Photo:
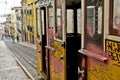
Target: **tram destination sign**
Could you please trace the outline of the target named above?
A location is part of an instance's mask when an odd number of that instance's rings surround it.
[[[39,6],[44,7],[49,6],[52,2],[52,0],[39,0],[36,5]]]

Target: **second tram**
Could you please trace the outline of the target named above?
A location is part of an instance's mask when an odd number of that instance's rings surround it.
[[[38,70],[38,74],[45,80],[119,80],[120,78],[120,66],[119,62],[120,58],[120,33],[119,24],[120,15],[119,17],[120,11],[119,9],[120,5],[120,1],[118,0],[46,0],[46,2],[43,2],[43,0],[36,1],[37,27],[37,37],[38,35],[37,44],[37,52]]]

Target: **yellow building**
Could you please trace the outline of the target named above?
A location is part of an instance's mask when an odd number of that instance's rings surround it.
[[[22,37],[21,33],[22,35],[22,25],[21,18],[22,20],[21,13],[21,7],[13,7],[12,9],[11,18],[11,22],[12,32],[11,36],[15,37],[14,38],[18,37],[19,39],[20,42],[22,38]]]
[[[21,1],[22,9],[22,41],[25,42],[23,41],[28,41],[27,38],[27,33],[26,35],[27,31],[27,15],[26,11],[27,13],[26,8],[27,0],[23,0]]]
[[[5,27],[5,23],[0,23],[0,35],[4,35],[6,33],[4,31]]]
[[[11,25],[12,29],[11,36],[16,38],[17,34],[17,18],[16,17],[15,8],[12,8],[11,17]]]
[[[6,28],[7,28],[6,32],[6,36],[11,36],[11,14],[8,14],[6,17]]]
[[[23,20],[24,18],[23,23],[23,29],[25,33],[24,32],[26,39],[26,41],[30,43],[34,43],[33,44],[35,43],[36,33],[36,15],[35,2],[34,0],[22,0],[21,5],[22,3],[23,13]],[[25,18],[27,19],[24,19]]]

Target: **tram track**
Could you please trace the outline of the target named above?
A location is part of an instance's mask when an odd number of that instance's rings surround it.
[[[24,50],[17,47],[17,46],[13,48],[10,48],[10,49],[14,54],[18,55],[19,54],[19,56],[27,62],[37,70],[37,66],[34,66],[38,64],[34,63],[36,62],[30,59],[31,57],[28,58],[29,55],[22,54],[27,52],[25,51]],[[19,49],[21,52],[24,52],[22,53],[18,53]]]
[[[31,60],[31,55],[30,57],[29,56],[22,53],[21,54],[23,55],[19,55],[30,64],[36,69],[37,69],[37,66],[34,65],[37,65],[35,61],[36,60]],[[26,51],[24,51],[24,50],[17,47],[18,48],[14,47],[17,49],[13,51],[16,51],[20,50],[26,53]],[[27,58],[26,57],[26,56],[29,57],[30,58]],[[16,52],[16,53],[17,53],[18,52]]]
[[[27,62],[34,68],[37,70],[37,66],[34,65],[38,65],[34,63],[36,62],[32,63],[34,62],[29,59],[24,57],[24,55],[18,55]],[[15,52],[15,49],[13,53],[16,53],[18,52]],[[17,47],[16,49],[18,49]],[[16,54],[16,55],[17,55],[18,54]]]
[[[5,41],[5,42],[7,46],[10,50],[21,63],[28,71],[35,79],[36,80],[38,80],[37,67],[37,63],[35,54],[35,50],[22,45],[15,43],[14,43],[11,41]]]

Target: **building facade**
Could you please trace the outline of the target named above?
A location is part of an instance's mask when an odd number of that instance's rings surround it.
[[[12,7],[11,20],[11,25],[12,31],[11,32],[11,36],[18,39],[18,41],[22,41],[22,11],[21,7],[14,7],[13,9]]]
[[[36,14],[35,1],[33,0],[23,0],[21,1],[23,14],[22,13],[23,20],[22,18],[23,26],[22,24],[23,32],[23,41],[28,41],[26,42],[34,44],[35,43],[36,33]]]

